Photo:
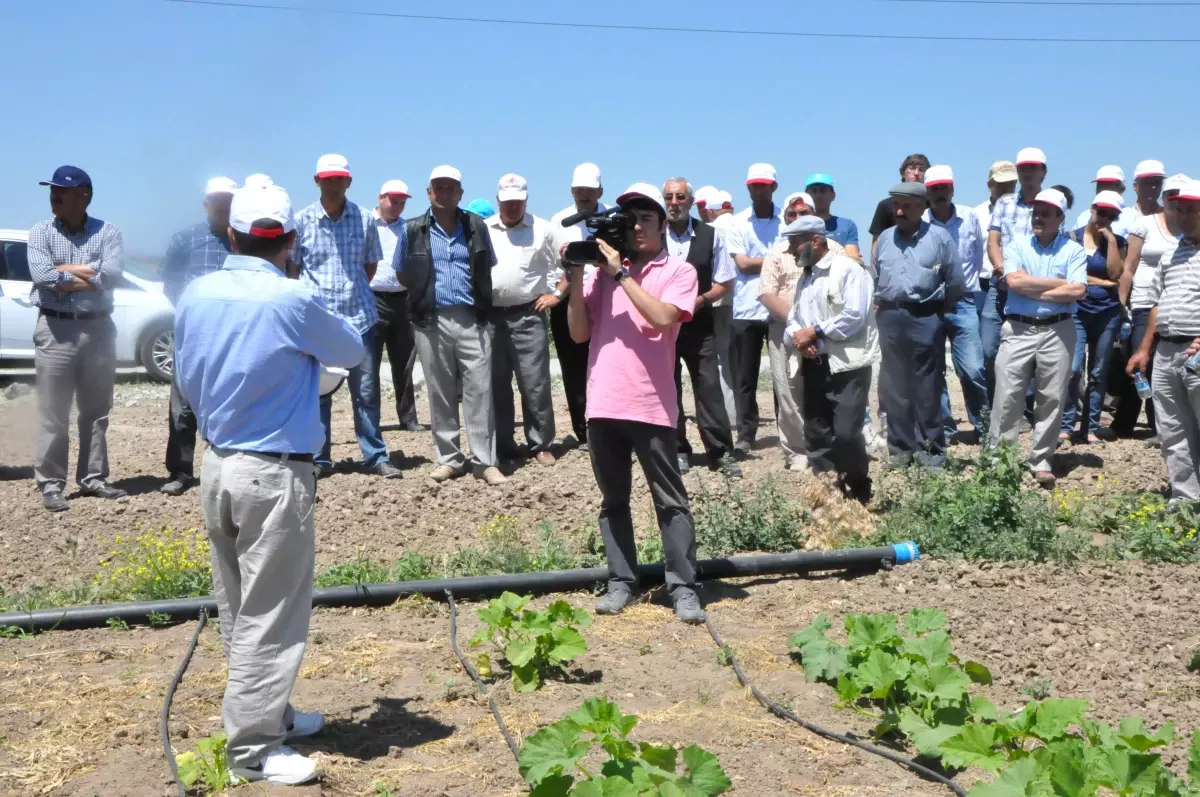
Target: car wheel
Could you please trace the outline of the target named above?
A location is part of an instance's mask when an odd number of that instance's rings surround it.
[[[141,346],[140,353],[141,363],[146,369],[151,378],[159,381],[168,382],[172,380],[174,372],[174,330],[172,325],[158,327],[145,337]]]

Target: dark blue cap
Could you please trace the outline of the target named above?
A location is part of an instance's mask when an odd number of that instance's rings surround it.
[[[70,187],[91,186],[91,179],[85,171],[77,167],[67,165],[57,168],[49,181],[43,181],[38,184],[44,186]]]

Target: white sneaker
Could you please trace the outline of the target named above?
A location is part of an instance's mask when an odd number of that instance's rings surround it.
[[[281,747],[265,756],[256,768],[231,768],[230,771],[235,783],[262,781],[279,785],[298,785],[309,782],[317,777],[317,763],[287,747]]]
[[[803,472],[809,470],[810,465],[807,456],[803,455],[798,455],[793,457],[787,462],[786,469],[792,472]]]
[[[305,712],[295,711],[292,725],[286,730],[286,740],[291,740],[313,736],[324,728],[324,716],[318,712]]]

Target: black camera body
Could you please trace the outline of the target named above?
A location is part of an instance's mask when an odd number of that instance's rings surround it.
[[[599,263],[602,259],[597,241],[602,240],[618,251],[623,258],[629,257],[626,234],[634,228],[634,218],[617,207],[590,214],[578,213],[564,219],[561,224],[565,227],[570,227],[582,220],[591,233],[586,240],[568,243],[563,259],[568,265],[586,265]]]

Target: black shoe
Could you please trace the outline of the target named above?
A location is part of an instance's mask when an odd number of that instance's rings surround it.
[[[125,497],[129,494],[125,490],[113,487],[105,483],[101,483],[95,487],[85,487],[81,488],[81,494],[85,496],[96,497],[108,500],[113,500]]]
[[[335,472],[332,464],[321,463],[316,465],[318,479],[322,479],[330,477]]]
[[[43,498],[44,507],[51,512],[59,512],[66,511],[69,507],[68,503],[59,490],[51,490],[44,493]]]
[[[738,440],[735,444],[735,454],[744,456],[749,454],[753,448],[753,441],[743,440]]]
[[[403,472],[387,459],[382,459],[370,469],[371,473],[387,479],[399,479],[403,477]]]
[[[401,422],[400,427],[402,431],[409,432],[423,432],[427,430],[423,425],[418,422],[412,421],[408,421],[404,422]]]
[[[180,496],[195,484],[195,479],[191,476],[181,473],[174,473],[169,480],[160,488],[160,492],[172,496]]]
[[[733,457],[729,455],[725,455],[719,459],[714,469],[719,471],[728,478],[741,479],[744,475],[742,470]]]

